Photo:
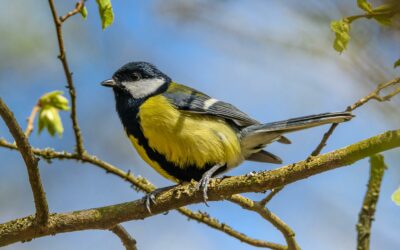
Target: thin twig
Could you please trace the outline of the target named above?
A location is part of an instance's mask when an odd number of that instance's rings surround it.
[[[40,175],[38,167],[38,158],[36,158],[29,143],[27,138],[24,134],[21,128],[17,122],[13,114],[2,100],[0,97],[0,114],[6,124],[8,128],[15,140],[16,146],[20,152],[24,160],[28,173],[30,183],[33,194],[36,210],[36,219],[39,225],[43,225],[48,222],[49,213],[48,206],[45,193],[41,182]]]
[[[123,244],[126,249],[127,250],[137,250],[136,244],[136,240],[128,233],[124,227],[120,225],[117,225],[109,229],[112,232],[119,237]]]
[[[395,96],[400,93],[400,87],[395,89],[388,94],[383,96],[382,96],[380,92],[390,87],[394,87],[396,85],[400,83],[400,78],[395,78],[388,82],[381,84],[375,89],[367,95],[357,101],[353,104],[347,107],[345,111],[350,112],[360,107],[371,100],[376,100],[382,102],[388,101]],[[329,130],[324,134],[324,135],[317,147],[313,151],[309,156],[316,156],[320,154],[322,150],[326,145],[328,140],[335,130],[339,124],[335,123],[330,126]]]
[[[327,144],[327,142],[330,137],[333,133],[336,128],[339,124],[337,123],[332,123],[330,127],[326,133],[324,133],[323,137],[318,145],[313,151],[310,156],[316,156],[320,154],[322,150]]]
[[[76,3],[75,9],[71,11],[64,15],[65,16],[60,17],[60,21],[63,23],[64,22],[69,18],[77,14],[81,11],[84,6],[84,2],[85,2],[84,0],[80,0],[80,1]]]
[[[34,129],[34,121],[36,116],[40,109],[40,105],[38,102],[33,108],[30,115],[27,120],[27,126],[25,132],[25,136],[29,138]]]
[[[352,111],[368,102],[369,101],[373,99],[379,101],[379,102],[390,101],[393,96],[397,95],[400,91],[400,87],[397,88],[392,91],[388,94],[382,96],[380,92],[390,87],[394,87],[396,85],[400,83],[400,78],[396,78],[388,82],[381,84],[378,85],[377,88],[366,96],[362,98],[349,107],[347,107],[346,111]]]
[[[272,189],[270,193],[264,198],[258,202],[260,206],[265,207],[272,199],[275,195],[281,191],[284,187],[283,186],[281,187]]]
[[[284,237],[287,244],[287,250],[301,250],[297,243],[295,239],[295,234],[293,230],[276,215],[264,206],[259,203],[238,194],[236,194],[227,199],[228,200],[240,206],[244,209],[252,211],[257,213],[263,218],[269,222],[277,229],[281,232]]]
[[[83,144],[83,140],[82,138],[80,129],[78,124],[76,106],[76,91],[74,85],[72,76],[72,72],[70,71],[65,50],[64,41],[63,43],[62,27],[63,21],[58,16],[55,5],[53,0],[49,0],[49,3],[53,18],[55,26],[57,36],[59,51],[59,55],[58,57],[62,63],[66,79],[67,79],[67,84],[71,101],[71,118],[75,137],[76,145],[76,150],[77,154],[81,156],[85,151]]]
[[[149,213],[143,199],[109,206],[59,214],[50,214],[50,222],[43,228],[39,229],[32,225],[34,218],[30,216],[0,224],[0,247],[13,243],[30,239],[61,233],[93,229],[106,229],[126,221],[143,219],[188,205],[203,202],[203,194],[194,188],[195,183],[179,185],[155,196],[155,202],[152,206],[152,214]],[[213,179],[209,182],[208,195],[209,201],[222,200],[235,194],[250,192],[260,192],[292,183],[334,169],[350,165],[359,160],[377,153],[400,147],[400,130],[388,131],[384,133],[356,143],[335,151],[317,156],[308,161],[303,161],[268,171],[259,172],[254,174]]]
[[[267,241],[259,240],[251,238],[244,234],[235,230],[227,224],[219,222],[217,219],[213,218],[208,214],[203,212],[193,212],[186,208],[182,207],[178,211],[183,212],[186,210],[190,212],[190,213],[186,215],[190,218],[207,225],[215,229],[222,231],[231,236],[235,238],[240,240],[240,241],[256,247],[268,248],[276,250],[283,250],[287,249],[285,246]]]
[[[380,154],[371,156],[370,161],[370,175],[367,187],[367,191],[365,195],[364,199],[359,215],[359,220],[356,227],[358,233],[357,242],[357,250],[369,250],[370,242],[371,227],[375,212],[377,203],[378,202],[381,185],[385,169],[387,168],[384,161],[384,157]]]
[[[106,172],[117,176],[132,184],[138,191],[142,191],[148,193],[156,189],[156,187],[143,177],[136,177],[132,174],[124,171],[109,163],[103,161],[94,156],[86,153],[80,158],[76,153],[58,152],[51,149],[33,149],[33,152],[38,156],[47,160],[58,159],[66,159],[77,160],[82,162],[91,164],[105,170]],[[252,238],[234,229],[228,225],[220,222],[216,219],[209,216],[205,217],[203,212],[195,212],[185,207],[181,207],[176,210],[183,215],[200,223],[202,223],[210,227],[227,234],[239,240],[240,241],[253,246],[269,248],[273,247],[278,248],[282,245],[275,245],[269,242]],[[18,149],[15,144],[10,143],[3,139],[0,139],[0,146],[18,151]]]

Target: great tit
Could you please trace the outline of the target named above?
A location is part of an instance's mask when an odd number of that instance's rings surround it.
[[[176,183],[188,182],[192,180],[198,181],[197,188],[203,191],[204,200],[207,201],[207,186],[210,178],[238,166],[245,160],[278,164],[283,163],[279,157],[263,149],[274,141],[286,144],[292,143],[283,134],[330,123],[340,123],[349,120],[354,116],[348,112],[324,113],[268,123],[261,123],[227,102],[220,101],[192,88],[177,83],[150,63],[144,62],[129,62],[116,71],[110,80],[103,81],[102,85],[113,89],[116,102],[116,109],[127,134],[134,147],[145,162],[166,178]]]

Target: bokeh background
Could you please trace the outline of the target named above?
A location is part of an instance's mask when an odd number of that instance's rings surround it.
[[[126,139],[115,110],[113,92],[100,86],[99,82],[110,77],[115,70],[126,62],[142,60],[152,62],[177,81],[201,90],[219,99],[233,103],[260,121],[271,121],[324,112],[341,110],[373,89],[377,84],[390,79],[400,72],[391,66],[400,56],[400,27],[398,23],[392,28],[382,27],[369,20],[356,21],[351,32],[353,36],[348,50],[340,55],[331,48],[333,36],[329,28],[329,21],[360,12],[353,1],[343,0],[325,1],[205,0],[191,0],[114,1],[115,23],[109,28],[102,32],[95,2],[91,0],[86,2],[89,14],[86,22],[79,16],[72,17],[64,26],[64,35],[68,57],[73,72],[78,94],[78,116],[88,151],[124,169],[147,178],[160,187],[172,184],[158,175],[141,160]],[[0,95],[13,110],[19,122],[24,126],[31,109],[42,94],[54,90],[64,90],[66,84],[60,62],[56,58],[58,52],[54,27],[47,1],[25,0],[2,1],[0,12]],[[299,244],[305,249],[355,249],[356,236],[355,227],[368,176],[368,159],[351,166],[315,176],[288,186],[268,206],[295,230]],[[140,198],[144,194],[134,192],[127,183],[95,167],[70,161],[55,161],[51,164],[40,161],[41,173],[51,211],[62,212],[114,204]],[[125,223],[126,228],[137,239],[139,249],[254,249],[237,240],[171,211],[168,215],[158,215],[145,220]],[[25,168],[18,153],[0,148],[0,223],[34,213],[34,206]],[[389,103],[371,102],[355,112],[357,116],[353,121],[339,126],[325,151],[336,149],[387,130],[400,128],[400,101],[398,97]],[[400,209],[390,200],[390,196],[400,183],[400,150],[384,152],[388,167],[372,232],[372,249],[396,250],[400,248]],[[123,249],[118,237],[107,231],[84,231],[36,239],[30,242],[11,245],[3,249]],[[268,223],[228,202],[212,202],[210,207],[200,204],[190,207],[195,210],[201,209],[253,237],[284,243],[282,236]],[[318,143],[327,126],[289,135],[293,145],[273,145],[268,149],[283,158],[286,164],[304,159]],[[30,138],[35,147],[53,147],[58,150],[72,150],[74,141],[68,113],[62,113],[65,130],[63,138],[52,138],[45,133],[39,136],[35,132]],[[236,175],[277,167],[269,164],[246,163],[229,173]],[[60,15],[74,7],[75,1],[56,1]],[[0,137],[11,138],[4,124],[0,121]],[[261,198],[261,194],[250,194],[252,198]]]

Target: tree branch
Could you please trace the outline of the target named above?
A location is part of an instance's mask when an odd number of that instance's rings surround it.
[[[59,18],[53,0],[49,0],[49,3],[52,14],[57,36],[59,51],[59,55],[58,57],[62,63],[64,71],[71,100],[71,118],[75,137],[76,145],[76,153],[80,156],[85,152],[83,144],[83,140],[82,138],[80,129],[78,124],[76,106],[76,91],[74,85],[72,76],[72,72],[70,71],[69,66],[66,55],[62,32],[62,24],[68,17],[63,20]]]
[[[38,167],[38,159],[34,155],[31,147],[26,136],[24,134],[21,128],[18,124],[13,114],[2,100],[0,97],[0,115],[5,122],[10,132],[14,138],[27,168],[30,183],[33,194],[36,210],[36,215],[35,219],[38,224],[43,225],[47,222],[49,214],[47,201],[46,200],[46,196],[40,179],[40,175]]]
[[[67,232],[91,229],[107,229],[115,225],[126,221],[142,219],[174,209],[191,204],[203,202],[202,192],[196,191],[192,182],[188,184],[181,185],[161,193],[155,198],[155,203],[152,207],[152,214],[149,214],[143,199],[110,206],[59,214],[52,214],[47,225],[39,231],[32,223],[34,217],[31,216],[0,224],[0,246],[44,236]],[[389,131],[335,151],[314,157],[310,159],[269,171],[264,171],[251,175],[245,175],[220,179],[212,179],[209,184],[208,195],[210,201],[220,200],[238,193],[253,192],[260,192],[289,184],[329,170],[349,165],[368,156],[394,148],[400,147],[400,130]]]
[[[119,237],[123,244],[126,249],[127,250],[137,250],[136,244],[136,240],[133,238],[131,236],[126,230],[125,228],[120,225],[117,225],[108,230],[110,230],[111,231]]]
[[[38,103],[36,103],[32,110],[30,115],[27,120],[27,126],[25,131],[25,135],[28,139],[34,129],[34,121],[36,116],[40,109],[40,104]]]
[[[297,243],[295,239],[295,234],[293,230],[276,215],[264,206],[263,205],[245,197],[238,194],[231,196],[228,200],[240,206],[244,209],[252,211],[257,213],[263,218],[269,222],[277,229],[282,233],[284,237],[287,244],[287,250],[301,250]],[[275,248],[270,248],[273,249]]]
[[[124,171],[115,166],[103,161],[92,155],[85,153],[81,158],[77,155],[66,152],[58,152],[51,149],[35,149],[34,147],[33,152],[37,155],[47,160],[58,159],[65,159],[78,160],[84,163],[89,163],[103,169],[107,172],[117,176],[132,184],[138,191],[142,191],[148,193],[156,189],[157,188],[146,179],[141,177],[136,177],[132,174]],[[258,247],[284,249],[284,246],[252,238],[234,229],[225,223],[221,223],[216,219],[209,216],[210,215],[205,216],[205,213],[199,212],[194,212],[187,208],[183,207],[176,210],[183,215],[198,222],[225,233],[247,244]],[[0,146],[14,150],[18,150],[17,146],[2,139],[0,139]]]
[[[84,0],[80,0],[80,1],[76,3],[75,9],[69,12],[63,16],[59,18],[61,23],[65,22],[67,19],[77,14],[81,11],[84,6]]]
[[[387,168],[384,161],[384,157],[380,154],[371,156],[370,161],[370,176],[367,187],[367,191],[364,198],[363,204],[360,211],[359,216],[359,220],[356,227],[358,233],[357,242],[357,250],[369,250],[371,229],[372,221],[373,221],[377,203],[379,198],[380,189],[385,169]]]
[[[264,198],[258,202],[261,206],[265,207],[272,199],[275,195],[279,193],[284,187],[282,187],[284,186],[272,189],[270,193]]]
[[[388,94],[383,96],[381,96],[381,91],[382,91],[390,87],[392,87],[400,83],[400,78],[396,78],[386,83],[379,84],[377,88],[364,97],[355,102],[354,104],[347,107],[345,111],[352,111],[360,107],[369,101],[373,99],[378,101],[380,102],[389,101],[391,98],[400,93],[400,87],[397,88],[392,91]],[[335,123],[331,125],[329,129],[324,135],[320,142],[310,155],[312,156],[316,156],[320,154],[322,150],[326,145],[328,140],[333,133],[339,124]]]
[[[278,244],[266,241],[251,238],[244,234],[235,230],[227,224],[219,222],[217,219],[213,218],[208,214],[203,212],[194,212],[184,207],[182,207],[176,210],[185,215],[191,219],[193,219],[199,222],[207,225],[213,228],[223,232],[243,242],[256,247],[268,248],[276,250],[284,250],[288,249],[285,246]]]

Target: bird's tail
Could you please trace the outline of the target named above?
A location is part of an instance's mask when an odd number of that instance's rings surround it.
[[[247,159],[252,160],[257,160],[254,158],[258,158],[256,153],[261,152],[261,149],[267,145],[275,141],[280,140],[283,134],[327,124],[339,123],[351,120],[353,116],[350,112],[336,112],[334,113],[326,113],[315,115],[306,116],[275,122],[254,125],[244,128],[240,133],[242,148]]]
[[[242,131],[243,134],[247,134],[255,132],[259,133],[272,132],[283,133],[287,133],[305,129],[326,124],[339,123],[351,120],[353,116],[350,112],[336,112],[334,113],[326,113],[315,115],[306,116],[280,121],[262,124],[260,125],[253,125],[246,128]]]

